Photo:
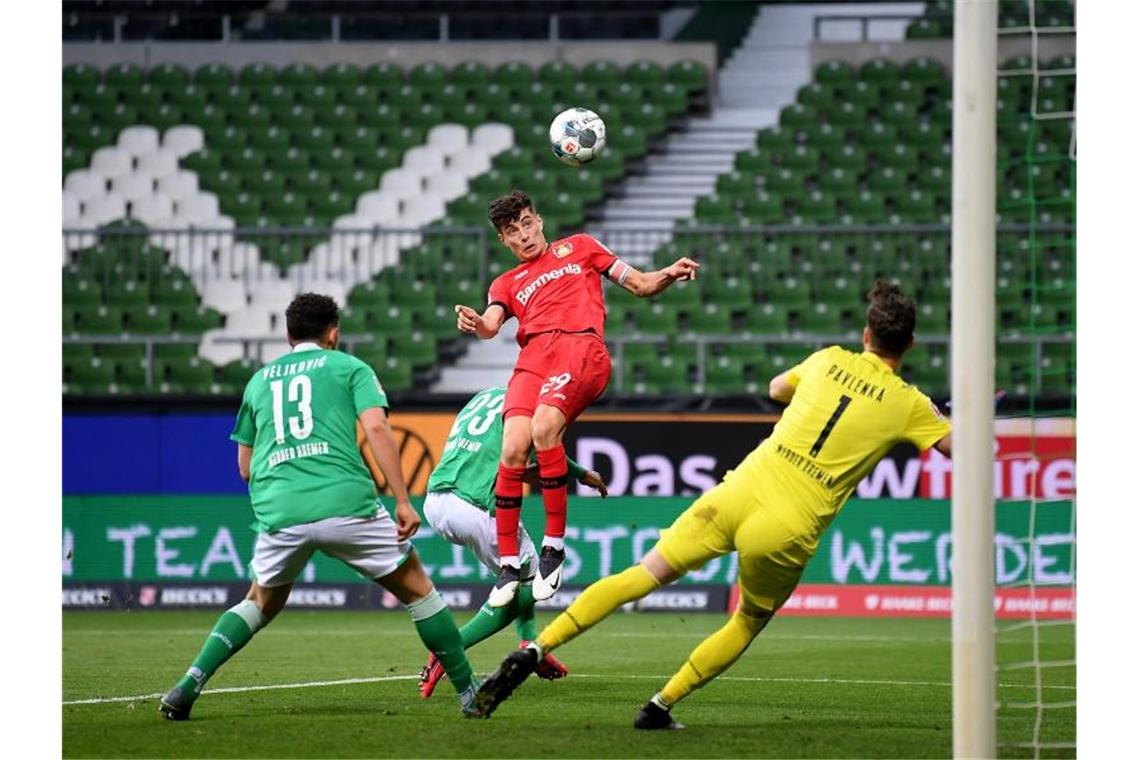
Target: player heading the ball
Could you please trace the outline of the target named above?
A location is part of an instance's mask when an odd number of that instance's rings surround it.
[[[518,190],[490,201],[488,216],[501,242],[521,263],[497,277],[490,286],[487,306],[482,314],[467,305],[455,305],[458,330],[486,339],[494,338],[509,317],[518,319],[517,341],[522,348],[508,386],[503,412],[504,424],[502,453],[495,486],[496,524],[501,555],[500,573],[488,602],[495,607],[505,606],[515,597],[520,583],[519,516],[527,458],[533,445],[536,453],[546,515],[545,530],[533,592],[537,600],[549,599],[561,584],[567,504],[567,461],[562,442],[566,427],[603,393],[611,375],[611,362],[604,340],[605,307],[600,283],[603,276],[639,297],[658,295],[676,281],[695,279],[700,265],[685,257],[656,272],[643,273],[622,261],[596,239],[581,233],[547,243],[543,230],[543,220],[528,195]]]

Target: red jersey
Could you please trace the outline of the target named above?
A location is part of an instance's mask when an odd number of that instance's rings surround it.
[[[492,282],[488,295],[488,304],[498,304],[504,308],[508,317],[515,316],[518,320],[517,342],[523,347],[533,335],[554,330],[581,332],[591,330],[600,337],[604,337],[605,308],[602,293],[601,277],[614,274],[611,270],[616,266],[627,266],[597,240],[587,234],[577,234],[553,242],[536,258],[503,273]]]

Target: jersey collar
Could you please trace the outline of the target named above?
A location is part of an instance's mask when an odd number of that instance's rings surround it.
[[[318,343],[307,341],[296,344],[290,353],[297,353],[305,351],[318,350],[322,350]]]
[[[871,351],[863,351],[862,357],[869,360],[887,370],[893,372],[893,371],[880,356]]]

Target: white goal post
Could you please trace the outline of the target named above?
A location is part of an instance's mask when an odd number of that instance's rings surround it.
[[[952,667],[953,753],[956,758],[992,758],[996,752],[994,600],[994,495],[993,491],[995,232],[995,138],[998,3],[985,0],[955,0],[953,47],[952,296],[952,397],[953,401],[952,588]]]

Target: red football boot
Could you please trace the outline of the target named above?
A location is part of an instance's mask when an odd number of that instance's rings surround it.
[[[430,697],[438,684],[446,675],[443,666],[434,653],[430,653],[426,665],[421,670],[419,686],[421,698],[426,699]]]

